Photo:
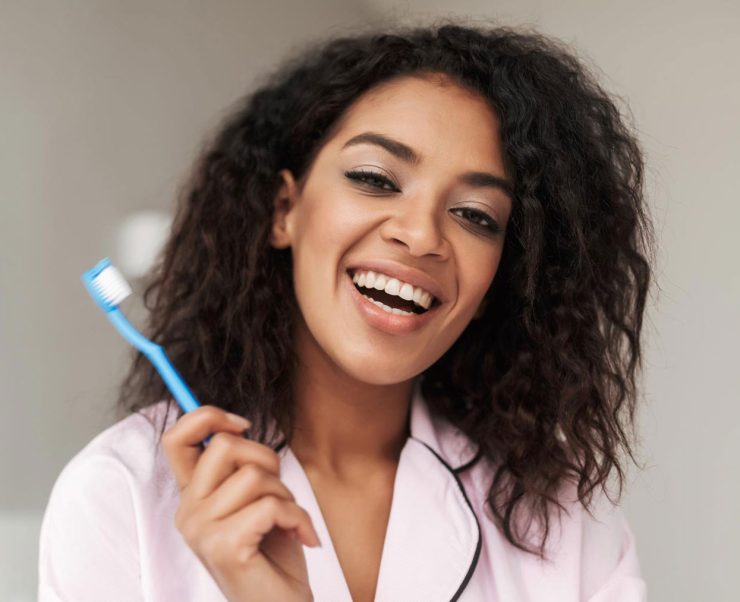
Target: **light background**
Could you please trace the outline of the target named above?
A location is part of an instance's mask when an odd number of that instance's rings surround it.
[[[740,426],[740,369],[737,365],[740,335],[739,208],[736,182],[740,160],[740,69],[740,3],[727,1],[484,1],[433,1],[350,0],[249,2],[233,0],[189,1],[1,1],[0,6],[0,411],[0,599],[15,602],[35,600],[38,526],[53,480],[70,457],[113,420],[113,402],[129,351],[84,293],[78,276],[101,256],[115,254],[115,229],[129,213],[145,209],[170,210],[177,188],[205,135],[262,73],[302,41],[341,33],[369,22],[461,15],[495,18],[502,24],[531,26],[568,42],[599,74],[601,83],[629,106],[646,154],[648,189],[659,245],[657,278],[646,322],[647,350],[640,455],[648,468],[632,472],[623,506],[635,532],[651,601],[740,600]]]

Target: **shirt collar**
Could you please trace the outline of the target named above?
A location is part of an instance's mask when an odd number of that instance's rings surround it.
[[[417,379],[414,385],[410,411],[410,436],[430,448],[443,459],[454,470],[458,471],[470,463],[476,458],[478,447],[464,433],[444,419],[433,416],[427,403],[422,394],[419,380]]]
[[[395,480],[393,497],[381,560],[376,591],[376,601],[388,601],[422,599],[430,602],[469,599],[477,599],[476,586],[471,580],[479,559],[481,547],[481,534],[477,516],[457,472],[474,458],[475,450],[466,437],[445,421],[433,417],[416,383],[410,408],[410,436],[402,449]],[[351,597],[325,522],[308,477],[290,448],[281,448],[281,478],[295,496],[296,502],[308,512],[323,544],[321,548],[304,547],[312,590],[317,600],[351,601]]]

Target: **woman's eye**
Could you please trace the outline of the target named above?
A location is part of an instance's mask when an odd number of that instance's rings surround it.
[[[465,219],[477,226],[488,230],[493,234],[499,234],[502,230],[498,223],[492,218],[485,213],[469,208],[459,208],[452,211],[460,212]]]
[[[355,171],[349,171],[345,172],[345,176],[350,179],[363,183],[373,188],[393,192],[399,192],[398,188],[386,177],[380,174],[369,171],[357,170]]]

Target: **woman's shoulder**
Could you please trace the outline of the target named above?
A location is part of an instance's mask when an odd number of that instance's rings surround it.
[[[159,442],[161,434],[176,418],[176,412],[172,410],[167,401],[162,401],[130,414],[100,432],[72,457],[64,467],[57,480],[82,477],[92,470],[98,477],[101,471],[122,473],[138,481],[146,481],[155,475],[162,460],[162,454]]]
[[[90,589],[102,592],[119,591],[122,599],[139,600],[140,516],[148,511],[146,505],[164,497],[164,489],[172,489],[172,481],[157,444],[161,427],[167,425],[167,402],[160,403],[132,414],[102,431],[69,460],[58,476],[52,488],[42,522],[39,544],[39,600],[57,600],[59,591],[65,593],[64,599],[92,599]]]
[[[51,490],[48,512],[51,506],[76,502],[83,496],[93,499],[103,491],[106,500],[113,500],[118,492],[122,499],[147,486],[155,485],[163,479],[167,480],[168,473],[159,441],[161,432],[176,419],[176,412],[172,411],[167,401],[162,401],[127,416],[101,431],[81,449],[64,465]]]
[[[600,486],[594,490],[590,500],[583,503],[578,499],[576,483],[571,479],[561,485],[558,498],[562,506],[562,512],[553,508],[545,553],[555,563],[578,557],[585,568],[585,574],[596,583],[604,580],[605,572],[621,563],[627,571],[638,570],[634,537],[622,510]],[[488,503],[489,494],[493,480],[500,465],[481,453],[479,446],[458,428],[445,419],[430,413],[424,405],[418,404],[412,414],[416,436],[434,448],[457,476],[471,503],[490,536],[495,532],[502,537],[492,518]],[[522,517],[520,528],[525,528],[530,517]],[[584,583],[585,590],[592,590],[593,583]],[[536,524],[531,522],[534,533],[538,530]]]
[[[579,541],[581,572],[581,590],[592,596],[601,596],[607,599],[642,600],[646,595],[646,587],[641,575],[635,536],[622,508],[608,496],[604,490],[600,488],[595,491],[587,506],[576,500],[570,503],[572,519]],[[571,534],[570,539],[574,540],[575,534]]]
[[[492,519],[487,504],[488,493],[494,476],[495,465],[487,460],[481,460],[473,467],[467,480],[479,512],[482,533],[492,550],[489,556],[496,557],[499,563],[515,563],[519,572],[527,577],[528,584],[538,584],[543,593],[552,588],[561,588],[565,591],[578,592],[579,599],[641,601],[646,598],[646,586],[642,578],[634,534],[622,508],[601,488],[594,490],[591,499],[585,503],[578,500],[572,482],[563,486],[560,496],[562,512],[553,508],[543,558],[520,550],[509,543]],[[530,522],[533,543],[537,543],[542,531],[535,522]]]

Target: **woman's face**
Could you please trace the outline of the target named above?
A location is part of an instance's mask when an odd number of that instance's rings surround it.
[[[283,183],[278,194],[271,242],[276,248],[292,248],[295,290],[303,321],[299,320],[299,355],[320,352],[347,374],[363,382],[384,385],[404,382],[418,375],[444,354],[472,320],[497,271],[511,208],[496,116],[484,99],[441,77],[406,77],[384,83],[361,96],[345,111],[299,184],[286,169],[281,172]],[[391,313],[362,297],[363,293],[389,306],[411,311],[411,315]],[[436,298],[429,309],[419,314],[428,303],[428,292]]]

